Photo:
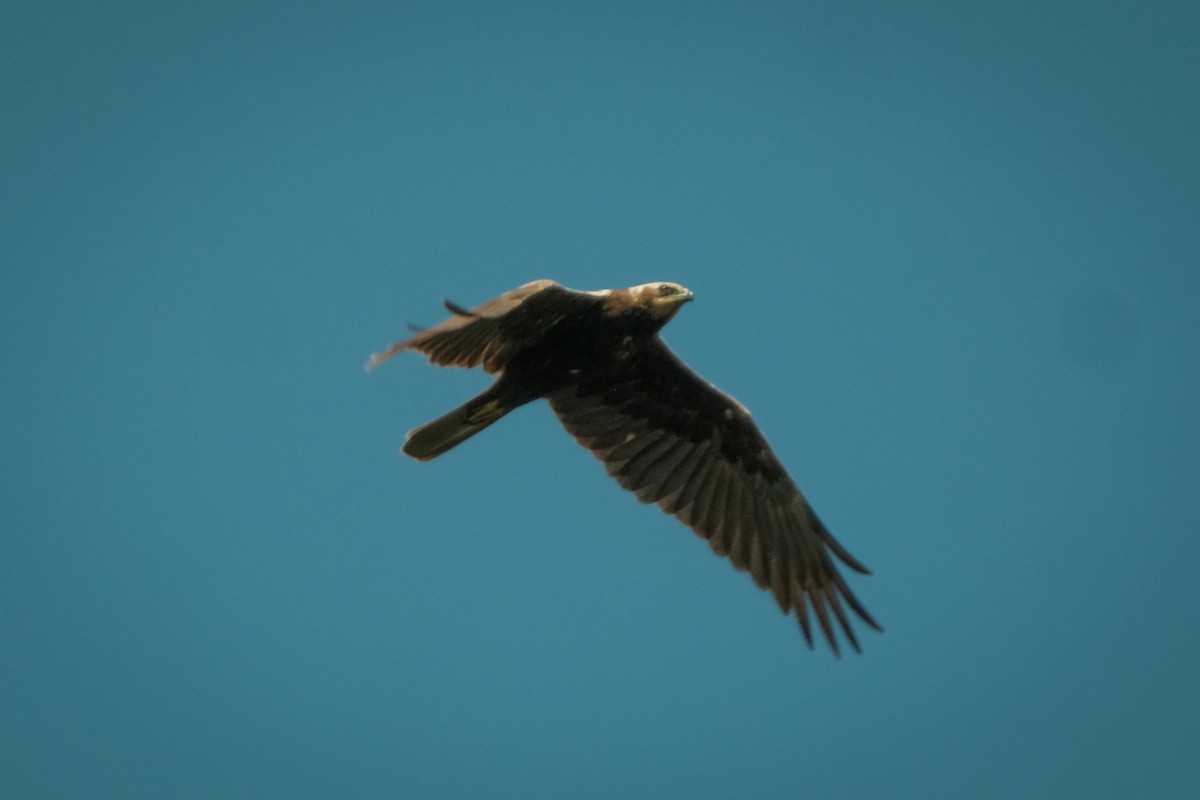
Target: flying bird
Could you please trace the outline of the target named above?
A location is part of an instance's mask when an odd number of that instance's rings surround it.
[[[832,537],[772,451],[746,407],[696,374],[657,335],[694,294],[675,282],[650,283],[619,290],[579,291],[538,279],[469,310],[446,300],[451,317],[371,357],[368,370],[405,350],[419,351],[435,365],[482,369],[499,377],[486,391],[456,409],[408,433],[402,452],[422,462],[438,457],[526,403],[545,397],[567,431],[604,463],[609,474],[644,503],[654,503],[692,529],[740,571],[748,571],[760,588],[770,591],[784,613],[794,612],[808,646],[814,644],[809,609],[835,654],[839,650],[834,621],[854,649],[860,649],[846,607],[873,629],[882,630],[847,586],[833,558],[863,575],[870,572]]]

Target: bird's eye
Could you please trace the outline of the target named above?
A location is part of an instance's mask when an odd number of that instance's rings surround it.
[[[660,285],[659,290],[661,295],[669,295],[674,293],[674,288],[668,284]]]

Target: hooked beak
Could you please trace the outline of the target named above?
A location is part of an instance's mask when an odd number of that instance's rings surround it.
[[[666,298],[674,301],[672,305],[676,308],[681,308],[683,304],[693,301],[694,295],[692,291],[688,290],[686,292]]]
[[[684,304],[693,300],[694,296],[690,289],[679,293],[657,298],[650,307],[655,310],[655,314],[665,322],[671,320]]]

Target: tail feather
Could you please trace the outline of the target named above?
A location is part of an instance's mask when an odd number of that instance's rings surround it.
[[[486,392],[484,396],[478,397],[438,418],[409,432],[402,450],[406,455],[421,461],[431,460],[461,443],[506,415],[513,408],[502,405],[498,399],[488,397]]]

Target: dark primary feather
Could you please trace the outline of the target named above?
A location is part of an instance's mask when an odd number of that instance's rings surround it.
[[[771,591],[784,613],[794,610],[806,639],[812,643],[809,609],[835,652],[838,648],[834,622],[855,649],[858,645],[845,606],[873,628],[880,628],[848,588],[830,555],[834,553],[852,570],[868,572],[839,545],[814,513],[773,453],[745,408],[694,373],[655,335],[634,359],[549,395],[550,404],[568,431],[604,463],[609,474],[644,502],[654,502],[705,538],[716,553],[728,557],[738,570],[748,571],[761,588]]]

